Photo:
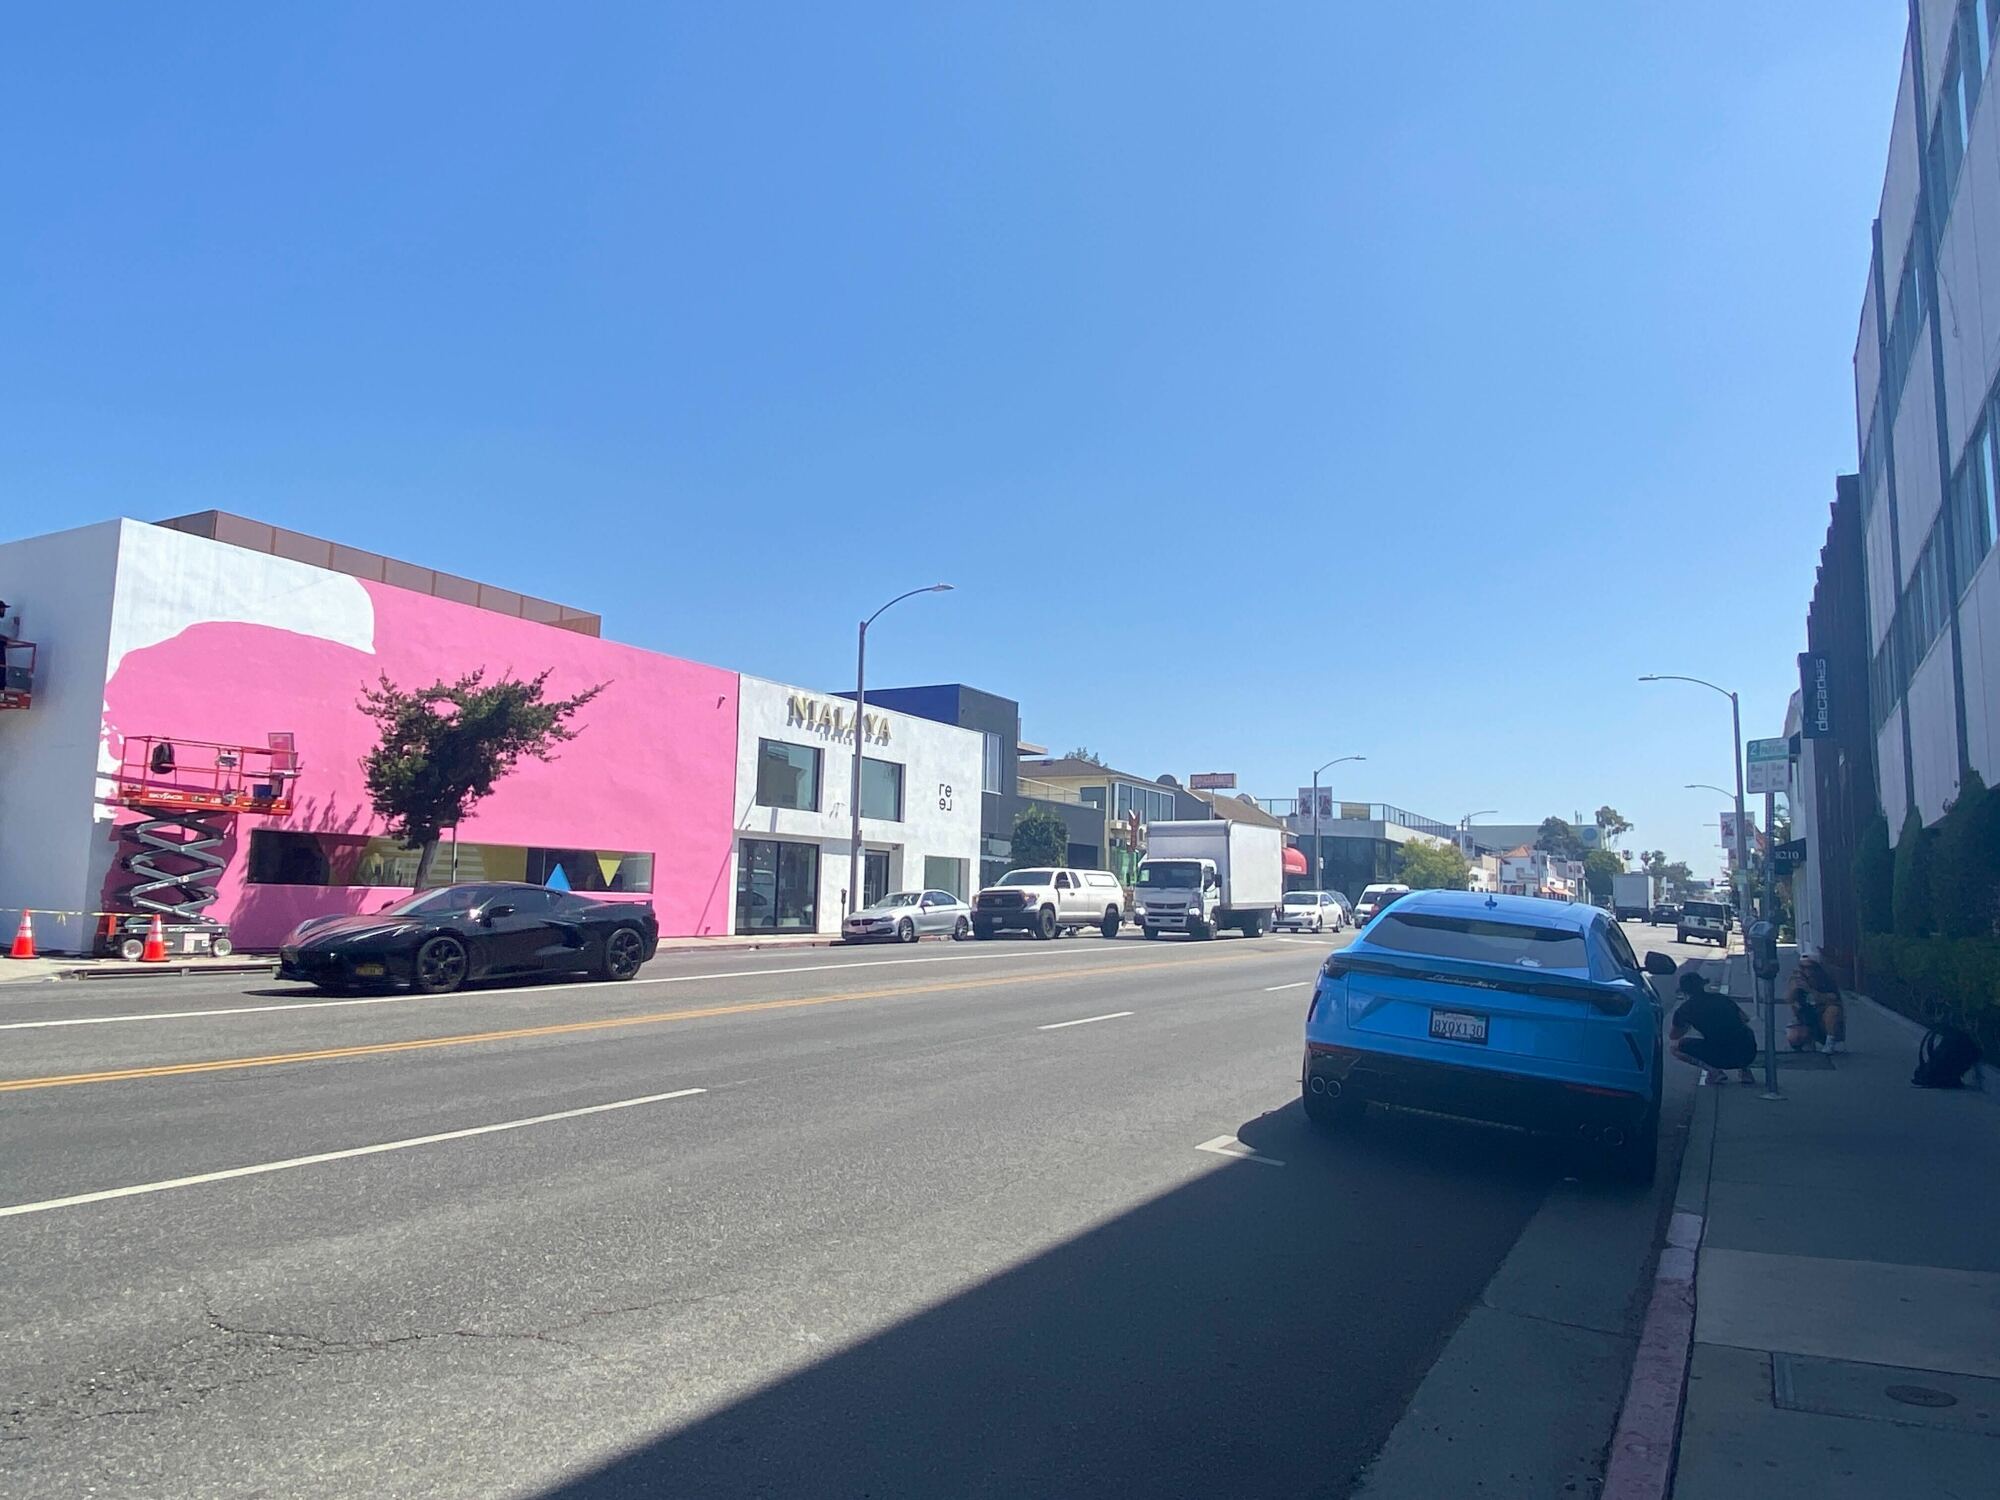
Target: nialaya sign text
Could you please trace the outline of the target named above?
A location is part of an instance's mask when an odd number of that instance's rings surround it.
[[[802,726],[809,730],[841,740],[851,737],[854,727],[852,714],[845,703],[829,703],[795,694],[788,697],[787,726]],[[864,712],[862,716],[864,744],[888,745],[891,738],[890,724],[885,716]]]

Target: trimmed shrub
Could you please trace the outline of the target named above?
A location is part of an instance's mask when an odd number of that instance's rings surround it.
[[[1907,814],[1895,847],[1891,906],[1893,932],[1899,939],[1915,939],[1929,936],[1934,930],[1930,902],[1932,891],[1929,877],[1933,838],[1925,829],[1917,809],[1912,805]]]
[[[1992,849],[1985,847],[1991,822],[1988,805],[1993,798],[1976,771],[1967,773],[1957,797],[1936,830],[1928,878],[1931,911],[1938,936],[1957,939],[1992,935],[1994,862]]]

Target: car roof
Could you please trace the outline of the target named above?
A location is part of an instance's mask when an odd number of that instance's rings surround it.
[[[1568,903],[1546,899],[1466,891],[1426,890],[1409,892],[1394,903],[1394,910],[1499,920],[1514,920],[1547,927],[1565,927],[1581,933],[1589,931],[1599,915],[1599,909],[1586,903]]]

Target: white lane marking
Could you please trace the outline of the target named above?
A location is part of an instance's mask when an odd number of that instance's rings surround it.
[[[31,1214],[310,1166],[481,1136],[703,1094],[705,1088],[688,1088],[486,1125],[170,1179],[28,1203],[0,1206],[0,1217]]]
[[[1232,1135],[1223,1135],[1195,1146],[1196,1150],[1226,1157],[1235,1160],[1249,1161],[1279,1167],[1285,1166],[1284,1162],[1258,1153]]]
[[[519,994],[542,994],[602,988],[625,988],[716,980],[759,978],[899,965],[967,962],[1000,955],[983,953],[943,957],[875,960],[699,974],[644,977],[626,981],[590,981],[548,985],[527,985],[460,991],[451,996],[430,996],[408,993],[331,1000],[293,1001],[263,1005],[199,1009],[176,1012],[123,1014],[0,1023],[0,1031],[135,1022],[150,1022],[247,1014],[457,999],[483,999]],[[1032,948],[1022,953],[1050,953],[1050,949]],[[1073,950],[1063,950],[1064,956],[1083,956]]]
[[[1124,1011],[1040,1026],[1036,1029],[1045,1030],[1063,1029],[1113,1019],[1129,1017],[1136,1013],[1130,1011]]]
[[[1265,987],[1265,993],[1275,993],[1309,986],[1312,981],[1300,981],[1292,983]]]
[[[1328,946],[1325,942],[1315,939],[1279,936],[1274,936],[1271,941],[1312,946],[1329,952]]]

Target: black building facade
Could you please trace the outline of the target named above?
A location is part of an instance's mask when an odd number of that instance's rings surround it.
[[[1018,702],[958,683],[868,690],[868,701],[884,708],[980,732],[985,740],[979,884],[989,884],[1007,869],[1015,820],[1030,807],[1040,808],[1062,819],[1068,834],[1068,862],[1074,867],[1097,868],[1104,866],[1104,814],[1093,806],[1024,796],[1019,794],[1020,712]]]

